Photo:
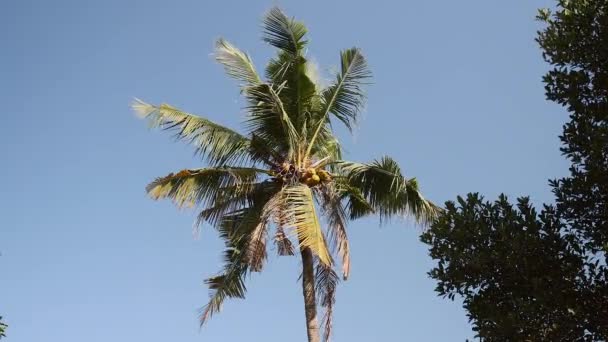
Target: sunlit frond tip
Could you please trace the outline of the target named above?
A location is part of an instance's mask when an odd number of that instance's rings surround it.
[[[131,107],[137,116],[142,119],[147,117],[151,114],[157,109],[156,107],[141,100],[137,98],[134,98],[131,104]]]
[[[221,38],[217,40],[215,48],[215,57],[216,61],[223,65],[225,70],[228,75],[240,81],[245,82],[246,85],[254,85],[260,83],[261,81],[249,55],[240,50],[224,39]]]

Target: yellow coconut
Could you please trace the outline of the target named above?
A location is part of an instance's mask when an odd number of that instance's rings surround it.
[[[188,170],[182,170],[178,172],[175,176],[176,177],[186,177],[191,175],[191,172]]]
[[[321,181],[326,182],[324,181],[329,181],[331,177],[330,176],[328,172],[324,170],[319,170],[318,173],[319,176]]]
[[[311,177],[312,182],[316,185],[317,184],[320,182],[320,177],[318,175],[314,174]]]

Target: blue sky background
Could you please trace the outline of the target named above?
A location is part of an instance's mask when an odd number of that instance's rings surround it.
[[[349,159],[367,161],[387,153],[400,162],[407,176],[417,176],[425,195],[438,203],[475,190],[493,199],[502,191],[512,197],[529,194],[536,203],[552,200],[546,179],[566,174],[567,162],[560,156],[558,135],[566,116],[562,109],[545,101],[541,77],[547,68],[533,39],[539,26],[534,20],[536,8],[550,6],[552,1],[320,1],[47,1],[5,0],[0,3],[0,102],[3,108],[0,129],[0,313],[9,325],[7,342],[181,341],[305,341],[305,327],[297,258],[272,258],[265,271],[250,278],[248,299],[232,301],[202,330],[198,330],[197,309],[208,300],[202,280],[219,270],[222,245],[208,226],[197,241],[192,235],[193,212],[176,210],[169,202],[154,202],[145,197],[144,186],[155,177],[186,167],[200,167],[189,146],[176,142],[167,134],[150,130],[130,112],[129,103],[136,96],[153,103],[166,102],[235,128],[243,114],[237,88],[210,56],[215,38],[222,36],[249,52],[260,69],[273,51],[260,41],[260,18],[274,3],[309,24],[311,45],[309,52],[326,72],[338,64],[338,50],[356,45],[364,50],[375,76],[364,119],[354,138],[343,136]],[[435,284],[425,273],[434,265],[418,236],[421,228],[399,221],[379,228],[377,219],[367,219],[351,224],[352,278],[338,288],[334,341],[463,341],[472,334],[461,304],[436,297]]]

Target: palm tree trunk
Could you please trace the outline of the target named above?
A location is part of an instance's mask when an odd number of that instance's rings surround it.
[[[308,340],[310,342],[320,342],[320,337],[317,319],[315,291],[315,281],[314,270],[313,255],[311,249],[307,247],[305,248],[301,248],[302,261],[303,267],[302,280],[304,300]]]

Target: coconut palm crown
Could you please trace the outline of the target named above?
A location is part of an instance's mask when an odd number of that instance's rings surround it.
[[[340,68],[329,85],[323,87],[316,77],[316,67],[305,57],[307,29],[302,23],[286,16],[280,9],[272,8],[263,19],[263,40],[277,49],[277,55],[268,62],[263,78],[256,70],[250,56],[223,39],[217,41],[214,56],[229,76],[237,80],[246,102],[243,134],[198,116],[181,111],[167,104],[156,106],[137,100],[132,104],[135,111],[153,126],[175,132],[177,137],[193,145],[208,165],[204,168],[182,170],[154,180],[145,189],[154,200],[169,198],[179,207],[196,207],[200,209],[196,225],[207,223],[216,228],[225,243],[225,265],[219,274],[206,280],[211,291],[210,300],[201,310],[201,324],[220,310],[225,298],[243,298],[246,291],[245,282],[249,273],[261,271],[267,259],[269,242],[273,241],[279,255],[301,255],[303,266],[302,278],[309,341],[320,341],[316,315],[316,303],[325,309],[323,320],[324,341],[328,339],[332,329],[332,313],[339,276],[335,265],[340,264],[343,279],[348,279],[350,267],[350,253],[346,227],[348,221],[374,214],[379,215],[381,221],[395,216],[408,216],[425,225],[437,215],[438,208],[423,197],[414,178],[406,179],[397,163],[387,156],[368,163],[343,161],[340,144],[331,128],[339,122],[351,130],[356,123],[365,100],[363,88],[371,76],[366,60],[358,47],[340,51]]]

